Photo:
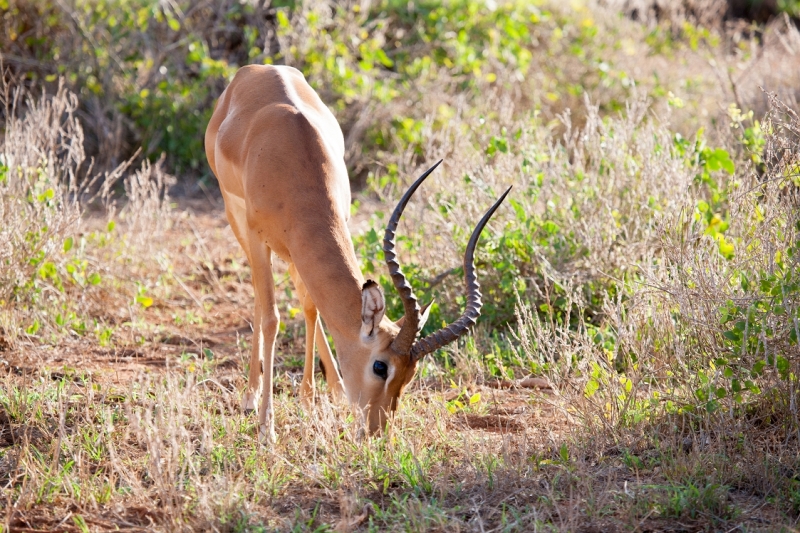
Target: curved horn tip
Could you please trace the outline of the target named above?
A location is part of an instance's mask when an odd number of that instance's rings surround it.
[[[513,187],[511,184],[501,196],[499,202],[502,202],[505,198],[510,192]]]
[[[428,176],[443,162],[443,159],[441,159],[435,163],[418,178],[417,182],[421,183]]]
[[[428,176],[443,162],[443,159],[441,159],[438,161],[426,170],[417,180],[419,182],[423,181]]]

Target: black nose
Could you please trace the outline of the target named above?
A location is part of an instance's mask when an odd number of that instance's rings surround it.
[[[387,379],[388,373],[388,365],[384,362],[379,360],[374,362],[373,367],[373,372],[378,376],[385,380]]]

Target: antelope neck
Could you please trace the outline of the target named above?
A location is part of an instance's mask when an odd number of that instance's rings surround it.
[[[342,341],[350,343],[358,340],[360,335],[362,298],[361,291],[364,280],[357,263],[349,233],[346,228],[337,227],[329,228],[331,235],[319,242],[329,243],[311,259],[314,264],[307,264],[308,259],[294,262],[296,267],[334,340],[336,346],[340,347]]]

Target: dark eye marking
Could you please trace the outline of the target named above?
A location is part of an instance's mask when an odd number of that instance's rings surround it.
[[[373,367],[373,372],[378,376],[385,380],[387,379],[388,375],[388,365],[384,362],[379,360],[374,362]]]

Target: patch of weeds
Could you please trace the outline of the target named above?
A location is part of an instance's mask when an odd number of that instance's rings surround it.
[[[447,509],[444,503],[436,498],[420,499],[416,496],[407,494],[397,495],[392,494],[388,504],[383,508],[373,504],[374,514],[369,517],[368,531],[373,532],[385,531],[389,527],[402,529],[408,531],[428,531],[446,528],[452,522],[450,512],[458,513],[461,509],[457,507]]]
[[[715,522],[733,520],[741,511],[731,505],[728,487],[712,483],[703,485],[690,483],[685,485],[674,485],[664,490],[661,510],[663,517],[679,519],[693,519],[706,518]]]

